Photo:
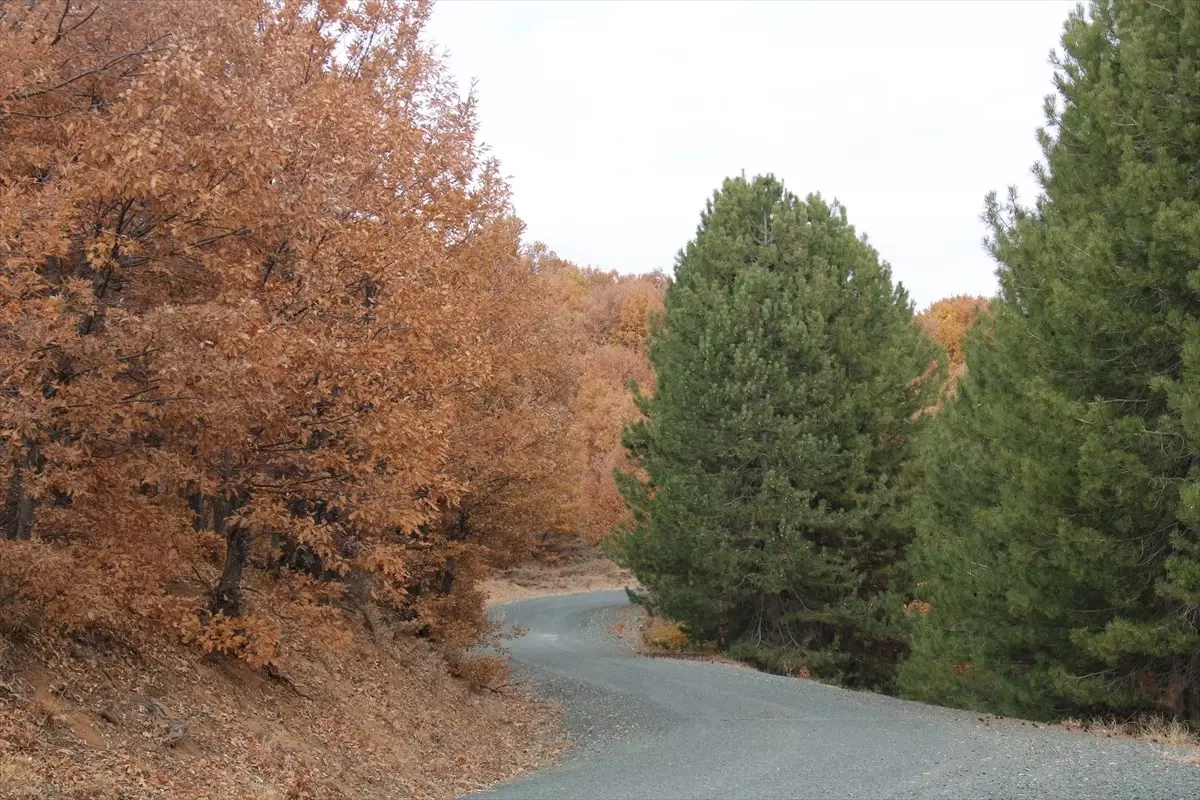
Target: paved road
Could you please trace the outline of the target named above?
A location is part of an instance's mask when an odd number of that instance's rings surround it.
[[[533,680],[542,696],[565,703],[568,732],[577,745],[560,763],[473,797],[530,800],[633,800],[801,798],[1087,798],[1200,798],[1200,767],[1178,764],[1152,745],[998,721],[985,725],[976,715],[717,664],[633,656],[611,633],[611,627],[627,604],[623,591],[526,600],[497,607],[495,614],[530,631],[511,643],[517,677]]]

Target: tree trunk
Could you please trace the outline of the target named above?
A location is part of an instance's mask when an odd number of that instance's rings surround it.
[[[459,542],[464,541],[469,537],[469,523],[470,513],[465,509],[460,509],[452,526],[449,538],[453,541]]]
[[[196,532],[209,529],[209,511],[206,502],[206,498],[204,494],[198,490],[190,491],[185,495],[185,499],[189,508],[193,511],[193,527]]]
[[[1200,648],[1195,648],[1192,653],[1186,678],[1185,697],[1185,716],[1191,723],[1200,723]]]
[[[226,497],[212,499],[213,519],[213,527],[216,532],[224,534],[226,542],[226,553],[222,573],[213,593],[212,610],[230,617],[240,616],[242,610],[242,601],[241,580],[250,540],[250,531],[238,524],[228,525],[228,519],[234,504]]]
[[[446,596],[451,593],[456,576],[456,560],[453,556],[446,559],[444,568],[441,570],[440,581],[440,591],[441,595]]]
[[[781,597],[777,594],[770,594],[765,598],[764,605],[764,613],[767,630],[767,637],[768,641],[775,642],[779,640],[779,635],[781,624]]]
[[[37,468],[38,453],[35,447],[30,446],[25,455],[17,460],[13,466],[3,505],[0,509],[0,538],[11,540],[27,540],[31,538],[35,507],[34,500],[26,494],[23,478],[25,469]]]

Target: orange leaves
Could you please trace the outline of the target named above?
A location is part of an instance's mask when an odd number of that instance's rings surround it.
[[[259,665],[286,649],[298,630],[338,641],[335,609],[374,602],[447,648],[465,647],[490,634],[477,584],[489,568],[524,559],[547,536],[580,530],[596,541],[625,516],[611,473],[624,464],[619,431],[637,412],[625,384],[633,378],[650,391],[654,380],[644,352],[651,320],[662,306],[663,275],[633,277],[576,268],[536,245],[524,253],[502,175],[477,142],[474,98],[461,95],[420,33],[429,9],[425,2],[324,0],[320,4],[233,0],[192,8],[164,0],[109,0],[57,42],[51,3],[6,5],[0,36],[0,284],[0,583],[20,587],[9,606],[31,625],[102,626],[136,643],[170,636]]]
[[[645,621],[642,634],[645,644],[653,648],[657,648],[676,651],[685,649],[693,643],[678,623],[660,617],[650,616]]]
[[[455,560],[453,566],[437,565],[456,592],[469,593],[482,565],[498,566],[515,563],[531,555],[540,537],[575,530],[575,508],[582,454],[572,436],[570,404],[579,381],[579,360],[583,344],[575,318],[559,304],[555,285],[536,273],[527,259],[498,250],[488,273],[480,278],[481,301],[476,307],[481,335],[474,350],[479,361],[489,367],[467,389],[456,394],[456,420],[448,435],[450,467],[464,489],[456,504],[444,504],[439,530]]]
[[[621,299],[618,327],[612,335],[615,343],[639,353],[643,353],[653,318],[662,312],[664,287],[661,276],[656,275],[638,279],[628,284],[626,291]]]
[[[959,379],[966,371],[964,344],[968,332],[979,315],[987,312],[990,302],[987,298],[962,295],[943,299],[934,303],[916,318],[917,323],[926,334],[946,350],[949,360],[947,373],[941,397],[936,405],[922,412],[938,410],[945,398],[953,397]],[[934,365],[931,364],[927,375],[932,373]]]
[[[472,100],[461,98],[420,36],[427,5],[386,0],[366,5],[342,0],[321,3],[325,26],[301,24],[307,9],[263,0],[228,0],[194,14],[166,1],[113,0],[51,46],[49,2],[6,9],[0,43],[0,292],[0,435],[6,495],[3,519],[30,518],[38,546],[17,560],[0,532],[0,576],[25,586],[31,610],[57,596],[55,622],[85,621],[87,611],[134,639],[173,629],[206,648],[262,662],[277,645],[279,613],[299,614],[309,603],[272,604],[242,584],[287,585],[300,569],[334,582],[372,573],[391,602],[407,603],[408,585],[424,572],[501,553],[566,519],[562,476],[573,475],[565,412],[576,370],[561,358],[554,307],[518,260],[519,233],[497,165],[480,157]],[[474,525],[489,525],[498,533],[448,544],[440,518],[468,495],[476,505]],[[482,609],[468,590],[451,612],[477,630]],[[207,618],[208,596],[219,593],[242,615]],[[156,608],[166,586],[192,587]],[[109,557],[138,569],[97,569]]]
[[[613,470],[628,467],[620,440],[622,428],[639,414],[627,385],[635,379],[644,391],[653,391],[654,375],[644,352],[652,318],[661,308],[666,279],[661,274],[627,276],[580,268],[562,260],[542,246],[531,248],[535,269],[554,290],[564,314],[568,314],[583,337],[579,362],[579,380],[571,403],[573,418],[573,436],[583,448],[583,467],[579,487],[578,525],[585,540],[596,543],[626,518],[627,511],[614,483]]]
[[[274,655],[279,643],[280,630],[274,623],[260,617],[246,617],[230,618],[220,614],[207,616],[203,621],[190,617],[181,624],[181,637],[185,643],[194,644],[207,653],[222,653],[239,658],[255,669],[261,667],[269,662]]]
[[[963,342],[971,325],[979,315],[987,310],[990,301],[986,298],[961,295],[940,300],[934,303],[925,311],[918,315],[918,322],[929,337],[945,348],[950,358],[951,368],[961,365],[964,361]]]
[[[932,604],[926,601],[915,599],[901,605],[903,612],[907,614],[918,614],[924,616],[928,614],[932,609]]]

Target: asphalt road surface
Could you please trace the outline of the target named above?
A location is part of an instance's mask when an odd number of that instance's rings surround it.
[[[1180,764],[1171,753],[1149,744],[990,718],[985,724],[977,715],[713,663],[635,656],[611,630],[619,615],[628,612],[625,594],[619,591],[525,600],[497,607],[492,613],[529,631],[511,644],[516,678],[534,681],[541,696],[565,704],[568,733],[576,745],[561,762],[473,797],[531,800],[630,800],[812,798],[1173,798],[1200,799],[1200,767]]]

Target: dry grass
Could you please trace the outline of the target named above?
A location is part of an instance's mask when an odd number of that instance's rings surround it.
[[[683,632],[679,624],[673,621],[657,617],[647,616],[643,628],[643,641],[647,647],[671,651],[678,651],[689,649],[692,645],[690,638]]]
[[[640,650],[643,655],[654,657],[664,657],[700,661],[751,670],[755,668],[745,662],[722,655],[712,642],[698,642],[688,637],[677,622],[647,614],[643,610],[641,625],[642,632]],[[801,677],[808,677],[807,673]]]
[[[1169,720],[1159,717],[1154,717],[1143,721],[1139,726],[1138,738],[1144,739],[1150,742],[1174,748],[1200,748],[1200,737],[1186,725],[1174,720]]]
[[[137,798],[141,800],[219,798],[363,798],[452,798],[552,761],[565,747],[556,710],[508,687],[495,692],[480,685],[502,683],[502,664],[466,662],[458,666],[477,681],[452,678],[443,659],[423,641],[381,628],[379,644],[363,628],[348,647],[328,647],[302,640],[279,660],[284,675],[268,676],[227,660],[198,659],[192,651],[168,648],[138,653],[115,645],[46,638],[15,641],[0,636],[0,798]],[[174,746],[167,743],[168,723],[154,711],[155,703],[170,717],[187,720],[187,732]]]
[[[619,614],[617,622],[611,626],[610,633],[628,644],[629,648],[647,657],[660,657],[700,661],[747,669],[754,669],[745,663],[720,655],[713,643],[697,642],[689,638],[675,621],[651,615],[641,608],[633,606]]]
[[[1170,757],[1181,762],[1200,766],[1200,734],[1185,724],[1159,716],[1150,716],[1126,722],[1109,719],[1095,719],[1089,722],[1072,719],[1065,720],[1061,726],[1069,731],[1083,731],[1111,738],[1129,738],[1158,745],[1170,751]]]

